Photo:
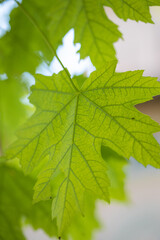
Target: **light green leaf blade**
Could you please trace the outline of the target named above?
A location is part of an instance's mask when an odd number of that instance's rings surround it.
[[[107,61],[115,58],[115,51],[113,45],[121,36],[121,34],[118,30],[116,25],[108,19],[104,11],[102,4],[111,6],[118,16],[126,20],[128,17],[137,21],[140,20],[152,23],[148,5],[159,5],[158,1],[149,1],[145,0],[137,2],[133,0],[126,0],[123,4],[120,0],[112,1],[104,0],[102,2],[94,0],[93,1],[85,0],[75,1],[63,0],[49,1],[45,2],[36,0],[33,1],[29,0],[28,1],[24,0],[20,6],[12,11],[11,16],[11,31],[7,32],[0,40],[0,49],[1,53],[0,60],[0,73],[8,73],[6,75],[19,74],[25,71],[34,73],[37,66],[44,60],[47,64],[54,56],[54,51],[52,51],[48,45],[48,41],[52,44],[55,51],[61,43],[64,36],[71,28],[75,28],[75,43],[80,42],[81,46],[80,53],[82,59],[89,55],[93,64],[98,68],[105,64]]]
[[[102,0],[103,4],[108,6],[112,8],[117,15],[119,17],[125,20],[130,19],[137,21],[142,21],[146,23],[153,23],[149,9],[149,6],[155,6],[155,5],[159,6],[160,4],[159,0],[152,0],[154,1],[144,0],[139,1],[131,0],[109,0]]]
[[[113,45],[113,43],[117,41],[121,36],[121,34],[118,30],[116,25],[108,19],[100,2],[96,0],[91,1],[89,0],[80,0],[80,9],[78,17],[74,27],[75,31],[75,43],[79,42],[81,45],[80,54],[82,59],[89,56],[93,64],[97,69],[104,65],[107,61],[115,59],[115,51]]]
[[[154,78],[142,76],[143,71],[132,71],[121,73],[115,73],[116,64],[113,61],[108,68],[101,69],[101,71],[95,72],[85,82],[82,89],[85,98],[84,106],[85,104],[84,115],[89,109],[90,115],[84,121],[83,127],[86,128],[88,122],[90,122],[90,128],[88,129],[93,135],[96,131],[96,138],[103,138],[103,145],[111,148],[119,154],[126,157],[128,160],[130,155],[145,166],[149,164],[155,167],[160,167],[160,161],[159,159],[160,149],[159,145],[152,134],[159,131],[160,127],[158,123],[154,122],[151,118],[141,113],[134,107],[135,105],[152,99],[152,96],[158,95],[160,91],[160,83]],[[95,119],[99,119],[98,123]]]
[[[105,161],[106,161],[107,165],[107,174],[110,180],[110,187],[109,191],[110,195],[110,198],[117,201],[126,201],[127,199],[127,194],[125,190],[125,184],[126,176],[124,170],[127,164],[127,160],[123,157],[119,155],[111,149],[107,147],[102,146],[102,156]],[[93,230],[97,229],[101,227],[99,223],[97,221],[95,217],[95,210],[96,212],[95,204],[95,200],[94,196],[90,194],[86,196],[85,211],[85,215],[84,217],[76,215],[74,219],[67,232],[71,234],[74,239],[80,240],[83,238],[85,240],[93,239]],[[78,77],[77,82],[79,79]]]
[[[68,0],[55,0],[57,1],[52,1],[48,15],[50,16],[50,20],[47,26],[47,30],[51,41],[55,49],[61,44],[62,44],[62,39],[68,31],[74,27],[75,23],[76,23],[80,8],[80,1]]]
[[[35,113],[26,124],[18,133],[18,140],[12,145],[8,151],[8,158],[12,158],[16,157],[20,158],[22,166],[25,172],[38,175],[38,180],[35,186],[34,201],[46,200],[53,196],[52,211],[52,216],[57,218],[57,221],[60,235],[69,223],[76,212],[83,212],[83,196],[86,191],[92,192],[98,197],[105,200],[109,200],[108,189],[109,184],[106,172],[107,171],[106,164],[101,155],[101,146],[102,144],[111,148],[119,154],[128,158],[132,156],[145,165],[149,164],[155,167],[160,167],[160,149],[159,145],[152,135],[153,132],[157,132],[160,128],[158,124],[137,110],[133,105],[149,100],[160,92],[160,85],[155,78],[147,77],[142,77],[143,71],[138,71],[122,73],[115,73],[116,62],[111,62],[108,67],[94,72],[83,84],[81,88],[75,80],[74,84],[65,71],[63,71],[50,77],[40,75],[36,75],[36,84],[32,89],[31,102],[35,105],[37,109]]]
[[[73,27],[75,31],[75,43],[81,43],[80,55],[81,53],[81,58],[85,58],[89,55],[93,64],[97,67],[100,67],[105,64],[106,61],[113,59],[115,59],[115,51],[113,45],[121,36],[121,34],[118,30],[117,26],[112,22],[108,19],[104,11],[102,4],[95,0],[91,1],[87,0],[74,1],[66,0],[58,0],[51,4],[51,9],[49,14],[51,17],[50,22],[47,27],[49,35],[54,47],[57,48],[57,44],[61,42],[62,37]]]
[[[82,58],[90,56],[92,63],[98,68],[105,64],[107,60],[115,59],[115,51],[113,45],[113,43],[117,41],[121,35],[116,25],[107,18],[101,3],[95,0],[91,1],[87,0],[73,1],[75,0],[65,0],[47,1],[47,2],[35,0],[34,1],[28,0],[24,0],[20,5],[11,12],[11,31],[7,32],[0,40],[0,49],[1,53],[0,60],[0,73],[7,73],[7,75],[14,74],[19,74],[26,71],[32,73],[34,73],[37,66],[44,60],[47,64],[54,56],[56,52],[51,50],[50,42],[55,51],[62,42],[62,39],[69,30],[73,28],[75,29],[75,43],[81,43],[80,53]]]
[[[26,172],[36,171],[40,172],[38,181],[35,187],[35,201],[49,199],[51,195],[54,197],[52,209],[52,213],[53,217],[57,217],[58,225],[61,233],[70,220],[70,215],[74,215],[74,211],[83,211],[83,192],[86,190],[94,192],[99,197],[108,201],[108,179],[106,175],[106,166],[100,154],[101,141],[90,135],[78,126],[77,119],[79,115],[83,114],[83,106],[81,106],[81,96],[73,88],[65,72],[62,72],[57,75],[53,75],[53,77],[47,77],[39,75],[36,76],[36,86],[32,88],[32,92],[31,101],[36,105],[37,110],[22,130],[18,133],[19,139],[10,150],[12,157],[20,157],[22,166]],[[52,182],[54,183],[58,179],[57,188],[54,193],[52,189]],[[47,154],[49,157],[44,158]]]

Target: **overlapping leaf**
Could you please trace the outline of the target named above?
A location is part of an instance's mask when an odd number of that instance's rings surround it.
[[[24,83],[21,82],[19,78],[9,78],[11,79],[1,80],[0,78],[0,152],[2,151],[3,152],[13,140],[15,135],[15,131],[20,124],[22,124],[26,118],[28,111],[29,113],[30,107],[24,104],[20,101],[22,97],[23,97],[28,94],[27,89],[27,88]]]
[[[123,1],[117,0],[116,1],[110,0],[91,0],[81,0],[77,1],[69,0],[43,1],[33,0],[24,0],[20,6],[12,11],[11,16],[11,31],[7,32],[0,40],[0,73],[7,73],[8,76],[14,74],[19,74],[25,71],[33,73],[38,65],[43,61],[50,61],[54,55],[54,51],[51,50],[47,42],[49,40],[55,50],[56,50],[61,43],[64,36],[71,28],[75,28],[75,43],[79,42],[81,45],[80,53],[82,58],[90,56],[92,63],[98,68],[107,61],[115,58],[115,51],[113,45],[121,35],[114,23],[107,18],[103,8],[103,4],[112,7],[118,16],[126,20],[129,18],[137,21],[152,22],[149,10],[149,6],[160,5],[159,0],[144,0],[140,1],[130,0]]]
[[[92,63],[97,67],[99,67],[107,61],[115,58],[115,51],[113,45],[114,42],[117,41],[121,34],[118,30],[116,25],[108,19],[103,9],[102,5],[99,1],[93,0],[92,1],[88,0],[73,1],[67,0],[56,0],[55,5],[50,12],[51,20],[50,24],[48,26],[49,34],[51,34],[53,41],[53,45],[55,46],[67,32],[73,27],[75,31],[75,43],[81,43],[81,48],[80,50],[81,58],[86,58],[84,57],[90,56]]]
[[[112,8],[117,15],[119,17],[125,20],[130,19],[137,21],[142,21],[146,23],[153,23],[149,9],[149,6],[160,6],[160,1],[158,0],[143,0],[139,1],[133,0],[102,0],[103,4],[108,6]]]
[[[32,190],[34,182],[32,178],[24,176],[22,172],[14,167],[8,166],[2,163],[0,166],[0,239],[15,240],[19,240],[26,239],[23,234],[22,229],[22,225],[23,227],[22,221],[32,225],[34,229],[42,228],[46,233],[50,236],[56,235],[57,231],[55,222],[51,222],[50,209],[51,202],[42,202],[35,205],[32,204]]]
[[[85,240],[92,240],[93,238],[94,231],[101,227],[97,220],[95,216],[96,209],[95,206],[96,206],[95,201],[93,194],[87,194],[85,198],[85,216],[77,215],[76,214],[73,220],[68,229],[67,233],[70,233],[67,235],[71,235],[73,239],[78,240],[84,239]],[[65,233],[63,239],[67,239]],[[68,239],[70,239],[69,237]]]
[[[28,72],[35,73],[36,68],[42,61],[47,59],[50,60],[52,59],[52,54],[46,45],[38,30],[32,21],[30,15],[27,16],[25,12],[19,7],[13,9],[10,16],[10,20],[11,30],[4,35],[0,40],[0,73],[7,73],[8,77],[14,77],[24,72]],[[48,17],[47,14],[47,7],[49,8],[51,2],[45,2],[39,1],[33,0],[35,1],[26,1],[24,0],[21,6],[28,10],[32,16],[33,13],[35,19],[39,22],[41,30],[44,30],[44,26],[46,26]]]
[[[101,144],[111,148],[127,158],[132,156],[145,165],[149,164],[155,167],[160,167],[160,147],[152,135],[153,132],[157,132],[160,128],[158,124],[146,116],[137,111],[133,105],[149,100],[160,92],[160,85],[155,78],[147,77],[142,77],[143,71],[138,71],[122,73],[115,73],[115,62],[111,62],[109,66],[93,73],[84,83],[80,88],[76,81],[73,83],[68,76],[67,71],[63,71],[50,77],[40,75],[36,75],[36,84],[32,89],[31,102],[35,105],[37,109],[35,113],[18,134],[18,139],[12,146],[8,152],[8,158],[12,158],[16,157],[20,158],[23,169],[27,173],[33,172],[39,174],[35,189],[35,193],[34,197],[35,201],[44,200],[53,197],[52,212],[52,216],[57,218],[60,235],[69,223],[72,217],[76,211],[83,212],[83,196],[85,191],[91,191],[97,196],[102,199],[108,200],[108,179],[106,173],[106,164],[101,155]]]
[[[113,43],[117,41],[121,34],[118,30],[116,25],[108,19],[104,11],[102,6],[99,1],[95,0],[91,1],[87,0],[81,0],[79,15],[77,17],[77,21],[74,27],[75,29],[75,42],[80,42],[81,44],[80,55],[81,53],[81,58],[86,58],[84,57],[90,56],[92,62],[95,67],[98,68],[105,64],[107,61],[115,58],[115,51],[113,45]]]
[[[107,162],[108,171],[107,169],[108,176],[110,180],[110,197],[115,200],[123,201],[127,200],[127,194],[125,190],[125,179],[124,166],[125,168],[127,164],[127,160],[123,157],[119,155],[111,149],[107,147],[102,146],[102,155],[103,159]]]
[[[48,49],[48,43],[46,43],[46,37],[56,50],[61,43],[64,36],[71,28],[75,28],[75,42],[81,42],[81,48],[80,52],[82,58],[86,57],[89,55],[94,65],[98,67],[107,60],[115,58],[115,52],[113,44],[122,34],[117,30],[117,26],[108,19],[104,12],[103,7],[98,1],[94,0],[93,1],[85,0],[75,1],[71,0],[63,0],[49,1],[45,2],[36,0],[32,1],[24,0],[20,6],[12,11],[11,16],[11,31],[7,32],[0,40],[0,73],[15,74],[19,74],[25,71],[32,73],[35,72],[36,67],[43,61],[51,60],[54,56],[54,52]]]

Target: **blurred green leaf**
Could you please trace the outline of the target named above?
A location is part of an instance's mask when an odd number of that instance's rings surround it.
[[[76,85],[77,83],[80,88],[81,88],[83,84],[87,78],[84,74],[83,75],[75,76],[73,77],[73,81],[77,82],[76,83]]]
[[[68,230],[67,232],[71,235],[74,240],[92,240],[94,231],[100,228],[100,225],[97,220],[95,216],[95,209],[96,211],[95,204],[96,200],[94,195],[90,193],[91,194],[86,194],[85,201],[85,208],[84,213],[85,211],[85,216],[76,215],[74,219],[72,224],[70,225]],[[65,240],[65,237],[64,238]]]
[[[32,203],[32,196],[33,192],[32,191],[34,182],[31,178],[24,176],[21,171],[12,167],[2,164],[0,166],[0,239],[11,240],[20,240],[25,239],[22,230],[22,226],[26,223],[31,224],[34,229],[42,228],[46,233],[50,236],[56,235],[56,227],[55,222],[52,222],[50,213],[51,203],[50,201],[44,202],[39,203],[34,205]]]
[[[107,163],[108,168],[107,173],[110,180],[110,194],[112,199],[123,201],[127,199],[125,188],[125,179],[126,177],[124,172],[124,168],[127,164],[127,160],[123,157],[119,155],[111,149],[108,147],[102,146],[102,156],[103,158]]]
[[[0,73],[6,73],[10,77],[14,77],[21,74],[21,73],[26,72],[35,73],[36,68],[42,61],[47,59],[51,60],[53,57],[41,36],[39,32],[32,21],[32,19],[29,20],[23,11],[18,7],[13,9],[10,16],[10,20],[11,30],[4,35],[0,40]],[[43,2],[44,4],[41,6],[36,6],[37,1],[24,0],[22,3],[22,7],[24,5],[32,13],[34,17],[38,16],[39,26],[45,26],[47,19],[47,7],[48,6],[47,2]]]
[[[6,147],[13,141],[16,129],[22,124],[27,117],[28,114],[31,109],[32,108],[27,105],[22,103],[21,99],[28,94],[28,90],[26,85],[22,82],[20,78],[11,78],[4,80],[0,80],[0,138],[1,152],[5,151]]]
[[[104,13],[103,6],[95,0],[91,2],[88,0],[83,1],[65,0],[48,1],[36,0],[33,1],[29,0],[24,0],[20,5],[11,12],[11,18],[10,22],[11,26],[11,30],[4,35],[0,40],[0,73],[7,73],[8,76],[25,72],[34,73],[37,66],[43,61],[50,61],[54,57],[54,53],[50,48],[50,42],[55,50],[56,50],[61,43],[64,36],[71,28],[75,28],[75,42],[81,42],[81,58],[85,58],[89,55],[94,65],[99,67],[109,59],[115,58],[115,52],[113,44],[122,34],[117,30],[117,26],[107,18],[106,14]]]

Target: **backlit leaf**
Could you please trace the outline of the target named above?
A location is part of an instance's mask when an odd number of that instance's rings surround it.
[[[153,23],[149,9],[149,6],[160,6],[160,1],[158,0],[142,0],[138,1],[134,0],[102,0],[103,4],[108,6],[112,8],[117,15],[119,17],[125,20],[130,19],[137,21],[142,21],[146,23]]]
[[[155,78],[147,77],[142,77],[143,71],[137,71],[121,73],[115,73],[116,62],[112,62],[106,67],[92,73],[90,77],[80,87],[77,81],[72,81],[69,77],[67,71],[63,71],[58,74],[48,77],[41,75],[36,75],[36,84],[32,89],[31,102],[35,105],[37,109],[35,113],[18,133],[18,140],[13,144],[8,152],[8,158],[12,158],[16,157],[20,158],[23,169],[27,173],[33,173],[39,176],[35,188],[34,201],[46,200],[53,196],[52,211],[52,216],[57,218],[59,233],[61,234],[72,218],[77,211],[83,213],[84,192],[92,192],[98,197],[105,200],[109,200],[108,189],[109,184],[106,173],[107,169],[106,164],[101,155],[101,145],[109,147],[121,155],[127,158],[131,156],[144,165],[150,164],[155,167],[160,167],[160,146],[151,134],[160,130],[160,126],[149,117],[139,112],[133,105],[152,99],[152,97],[158,94],[160,90],[160,85]]]

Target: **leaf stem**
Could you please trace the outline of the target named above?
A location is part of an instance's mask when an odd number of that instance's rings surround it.
[[[35,26],[41,35],[44,41],[48,47],[52,52],[55,56],[66,73],[69,78],[72,85],[75,90],[78,91],[77,87],[75,85],[72,80],[69,72],[65,67],[60,59],[57,54],[56,51],[51,43],[44,32],[43,31],[39,26],[35,19],[31,16],[29,12],[23,7],[21,3],[16,0],[14,0],[21,9],[23,12],[34,26]]]

